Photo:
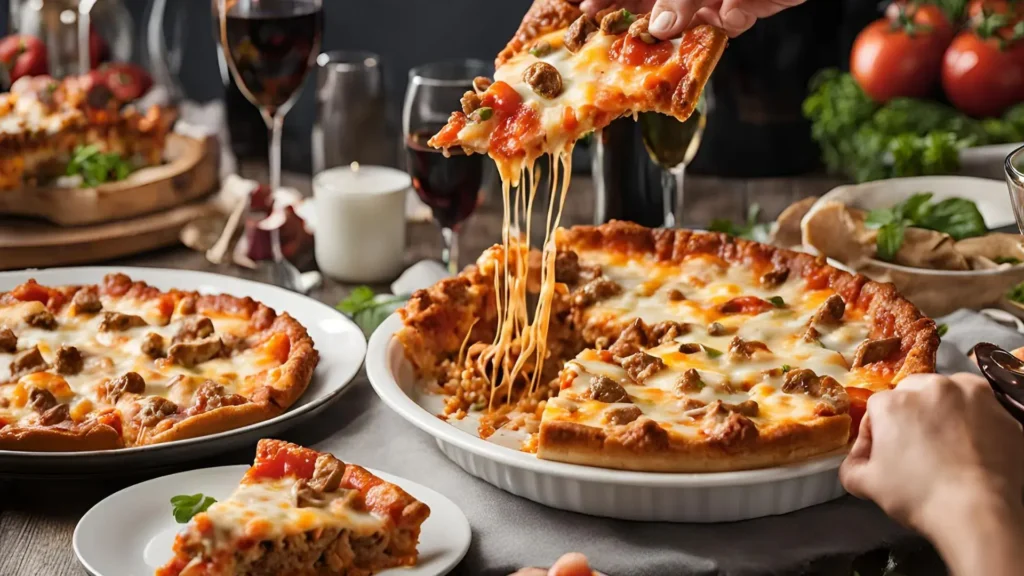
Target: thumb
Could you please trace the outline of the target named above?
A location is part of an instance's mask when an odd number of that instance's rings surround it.
[[[678,37],[689,25],[694,15],[704,2],[700,0],[657,0],[652,11],[649,32],[654,36],[663,40]]]
[[[553,565],[548,573],[548,576],[591,576],[592,573],[585,556],[578,553],[569,553],[564,555]]]

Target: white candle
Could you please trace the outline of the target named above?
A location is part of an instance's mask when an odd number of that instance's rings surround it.
[[[405,210],[406,196],[412,180],[405,172],[393,168],[377,166],[362,166],[354,162],[351,166],[333,168],[317,174],[313,180],[314,204],[316,212],[315,253],[319,269],[327,275],[340,281],[373,283],[394,279],[403,270],[406,232]]]

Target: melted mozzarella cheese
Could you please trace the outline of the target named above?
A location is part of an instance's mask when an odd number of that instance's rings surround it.
[[[106,382],[129,372],[136,372],[147,382],[143,395],[166,397],[184,409],[190,404],[194,390],[208,379],[224,386],[227,393],[249,393],[247,379],[280,364],[258,348],[245,349],[226,358],[219,357],[190,368],[151,358],[141,351],[143,339],[151,332],[161,335],[167,347],[187,317],[176,313],[170,320],[160,311],[156,301],[102,298],[103,312],[96,314],[70,315],[67,306],[62,313],[56,315],[57,326],[54,331],[31,327],[24,323],[26,315],[46,309],[40,302],[20,302],[0,308],[0,327],[7,325],[16,333],[18,353],[36,346],[51,369],[46,373],[31,374],[12,381],[11,363],[17,354],[0,352],[0,399],[7,401],[0,404],[0,418],[8,423],[35,424],[39,416],[25,403],[29,387],[46,387],[61,402],[78,406],[76,421],[80,421],[90,412],[87,407],[98,408],[109,404],[100,398],[100,389]],[[84,367],[78,374],[56,376],[52,369],[58,349],[63,345],[74,346],[83,354]],[[142,316],[150,325],[112,332],[99,331],[104,312],[117,312]],[[216,334],[246,335],[247,322],[239,318],[212,317]],[[70,395],[59,394],[63,381],[69,389]]]
[[[297,480],[291,476],[279,479],[270,479],[255,481],[243,481],[229,499],[215,503],[205,513],[214,528],[214,538],[233,542],[243,537],[256,540],[273,539],[314,530],[340,527],[351,530],[357,535],[369,535],[381,529],[385,523],[368,512],[352,510],[347,503],[348,490],[340,489],[328,495],[329,501],[323,506],[298,507],[293,491]]]

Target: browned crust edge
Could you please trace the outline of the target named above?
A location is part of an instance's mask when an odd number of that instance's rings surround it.
[[[223,407],[185,418],[169,428],[153,432],[142,431],[135,445],[141,446],[205,436],[245,426],[272,418],[282,413],[298,400],[308,387],[319,358],[307,329],[285,312],[277,316],[274,310],[248,297],[242,298],[226,294],[208,295],[177,290],[162,291],[141,281],[133,281],[125,274],[110,274],[98,288],[103,295],[146,300],[172,296],[176,302],[189,297],[196,299],[197,310],[247,316],[257,329],[266,334],[283,333],[290,339],[289,358],[278,369],[280,376],[257,390],[244,405]],[[75,425],[71,428],[53,427],[18,427],[11,425],[0,428],[0,450],[59,452],[105,450],[124,447],[122,435],[109,425],[93,422],[86,425]],[[69,302],[77,291],[92,286],[55,287]],[[1,293],[0,306],[12,302],[7,293]]]
[[[525,15],[516,33],[503,50],[498,55],[495,62],[495,67],[499,67],[517,54],[523,51],[536,38],[567,27],[575,21],[583,13],[578,7],[567,0],[535,0]]]
[[[758,428],[758,436],[751,441],[734,445],[714,442],[706,438],[691,439],[663,430],[652,420],[643,418],[627,425],[604,429],[566,421],[541,422],[537,456],[542,459],[584,465],[627,470],[655,472],[719,472],[772,467],[793,463],[842,448],[848,442],[851,418],[845,415],[823,417],[804,423],[790,423]]]

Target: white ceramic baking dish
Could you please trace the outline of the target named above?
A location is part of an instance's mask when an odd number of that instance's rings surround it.
[[[481,439],[472,432],[455,427],[436,416],[437,410],[424,408],[438,403],[438,397],[425,391],[393,335],[401,326],[401,319],[394,314],[376,330],[370,339],[365,367],[372,385],[379,396],[388,406],[415,426],[434,437],[443,453],[466,471],[506,491],[551,507],[591,515],[633,520],[683,522],[725,522],[782,514],[835,499],[844,494],[836,472],[845,454],[833,454],[796,465],[758,470],[720,473],[650,473],[615,470],[546,461],[524,452]]]

